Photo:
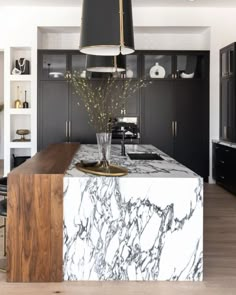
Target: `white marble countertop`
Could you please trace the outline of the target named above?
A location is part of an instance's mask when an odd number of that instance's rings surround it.
[[[135,152],[155,152],[165,160],[130,160],[128,156],[121,156],[121,145],[112,145],[111,150],[111,163],[125,167],[128,169],[128,175],[123,177],[150,177],[173,178],[199,178],[201,177],[186,167],[179,163],[169,156],[151,145],[126,145],[126,153]],[[81,145],[79,150],[75,155],[68,169],[65,174],[66,177],[96,177],[96,176],[89,174],[84,173],[78,170],[74,165],[82,160],[98,160],[98,150],[97,145]]]
[[[236,148],[236,143],[223,141],[221,140],[212,140],[213,143],[215,143],[227,146],[232,148]]]

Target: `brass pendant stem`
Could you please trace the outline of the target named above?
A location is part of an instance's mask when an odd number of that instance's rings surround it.
[[[123,17],[124,13],[123,6],[123,0],[119,0],[119,6],[120,22],[120,46],[124,47],[124,24]]]

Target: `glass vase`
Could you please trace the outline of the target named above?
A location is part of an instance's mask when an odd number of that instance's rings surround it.
[[[101,133],[96,133],[97,143],[98,146],[99,160],[102,168],[107,169],[109,168],[110,158],[111,144],[111,140],[112,134],[107,132],[103,132]]]

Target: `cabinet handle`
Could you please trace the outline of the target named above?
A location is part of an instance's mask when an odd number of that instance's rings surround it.
[[[178,121],[175,121],[175,137],[177,137],[178,128],[177,130],[178,127],[177,122]]]
[[[71,137],[71,121],[69,121],[69,141]]]
[[[225,177],[224,176],[220,176],[221,179],[225,179]]]
[[[66,140],[68,137],[68,121],[66,121]]]
[[[227,126],[224,126],[224,138],[227,139]]]
[[[172,121],[172,136],[175,137],[175,123],[176,122]]]
[[[220,163],[224,164],[225,162],[226,161],[220,160]]]

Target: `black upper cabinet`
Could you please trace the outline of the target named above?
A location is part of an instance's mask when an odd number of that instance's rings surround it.
[[[193,52],[179,51],[174,53],[170,52],[163,51],[156,54],[156,52],[150,52],[144,53],[143,60],[143,77],[146,79],[195,79],[204,78],[205,73],[207,72],[207,68],[205,68],[205,57],[204,52]]]
[[[221,49],[220,54],[220,76],[223,77],[229,77],[234,74],[235,68],[235,45],[234,43],[230,45]]]
[[[235,72],[236,68],[235,53],[235,43],[234,43],[220,50],[220,138],[225,141],[236,142],[236,77]]]

